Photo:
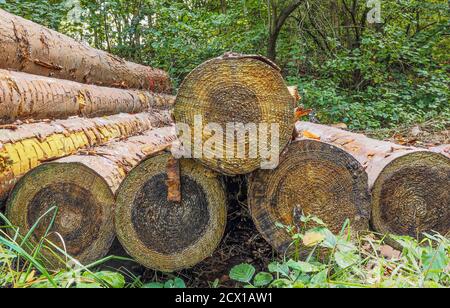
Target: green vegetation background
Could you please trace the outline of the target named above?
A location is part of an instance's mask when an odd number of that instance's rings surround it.
[[[449,2],[445,0],[381,0],[381,24],[369,24],[366,17],[369,11],[366,0],[127,0],[0,0],[0,7],[88,43],[94,47],[106,50],[130,60],[168,70],[178,86],[188,72],[204,61],[228,51],[269,55],[282,67],[283,73],[290,84],[298,84],[301,90],[304,106],[316,109],[319,120],[325,123],[344,122],[354,129],[371,129],[384,128],[442,118],[447,124],[450,117],[449,90]]]

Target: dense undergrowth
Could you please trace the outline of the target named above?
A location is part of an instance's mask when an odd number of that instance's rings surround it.
[[[335,235],[331,233],[320,219],[313,217],[302,217],[301,229],[279,225],[292,234],[292,251],[289,257],[280,257],[269,264],[266,271],[256,273],[255,267],[250,264],[237,265],[230,270],[230,279],[235,280],[235,287],[257,288],[261,287],[284,288],[412,288],[420,287],[435,288],[450,287],[450,240],[438,234],[426,234],[421,242],[411,238],[389,236],[399,248],[399,252],[384,243],[386,238],[373,233],[352,234],[351,227],[348,223],[344,225],[340,234]],[[31,244],[32,228],[27,236],[21,236],[16,228],[10,224],[4,215],[0,215],[2,221],[0,231],[0,287],[7,288],[184,288],[187,284],[180,278],[175,276],[171,279],[160,281],[143,281],[126,270],[118,271],[96,270],[109,260],[130,261],[124,258],[108,257],[86,266],[80,264],[62,251],[59,252],[67,269],[55,272],[47,268],[41,252],[44,249],[57,249],[43,237],[37,244]],[[220,287],[220,280],[210,282],[211,287]],[[46,215],[52,215],[53,208]]]

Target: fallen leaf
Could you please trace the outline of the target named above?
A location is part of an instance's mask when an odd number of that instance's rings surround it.
[[[380,254],[387,259],[399,259],[401,255],[401,253],[390,246],[385,245],[380,247]]]
[[[295,112],[295,114],[296,120],[300,120],[302,117],[309,116],[313,111],[313,109],[305,109],[301,107],[298,107]]]
[[[337,128],[340,129],[347,130],[348,128],[348,126],[344,123],[339,123],[331,125],[331,127]]]
[[[303,131],[303,137],[305,138],[317,140],[321,140],[321,137],[311,132],[307,131]]]
[[[305,235],[303,239],[303,244],[307,247],[313,247],[319,244],[324,241],[325,237],[323,234],[316,232],[312,232],[305,234]]]

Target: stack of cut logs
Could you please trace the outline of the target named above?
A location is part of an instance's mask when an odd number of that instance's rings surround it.
[[[171,84],[165,72],[125,61],[103,52],[85,46],[67,37],[0,10],[0,69],[0,103],[0,199],[7,199],[7,216],[23,236],[33,231],[32,240],[49,239],[44,262],[56,269],[66,262],[65,252],[86,265],[106,255],[115,236],[134,259],[147,267],[163,271],[173,271],[193,266],[212,254],[223,237],[227,216],[227,197],[223,176],[245,175],[248,179],[248,202],[250,211],[258,230],[279,253],[290,253],[291,235],[278,225],[300,226],[303,214],[321,217],[333,232],[339,232],[349,219],[354,234],[371,229],[378,232],[419,237],[426,232],[436,231],[446,235],[450,230],[450,158],[448,145],[429,150],[401,146],[326,126],[296,121],[294,111],[298,97],[294,89],[287,87],[277,66],[261,56],[229,54],[203,63],[185,78],[176,98],[170,96]],[[240,123],[245,128],[268,126],[264,134],[261,128],[254,139],[250,132],[237,133],[225,140],[220,134],[231,123]],[[174,123],[186,124],[192,129],[187,139],[194,142],[180,145]],[[175,159],[169,151],[174,145],[190,152],[195,159]],[[277,166],[266,165],[276,157],[280,157]],[[275,123],[279,137],[269,129]],[[175,122],[171,119],[170,110],[173,105]],[[269,148],[278,149],[266,155]]]

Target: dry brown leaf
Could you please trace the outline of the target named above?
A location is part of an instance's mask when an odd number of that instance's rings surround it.
[[[300,119],[306,116],[309,116],[313,111],[313,109],[305,109],[301,107],[298,107],[295,112],[296,121],[297,120],[301,120]]]
[[[304,132],[303,130],[303,137],[305,138],[317,140],[321,140],[321,137],[311,132],[305,130]]]
[[[380,254],[387,259],[399,259],[401,255],[401,253],[390,246],[385,245],[380,247]]]
[[[303,239],[303,244],[307,247],[313,247],[319,244],[324,241],[325,237],[323,234],[316,232],[310,232],[306,234],[305,235]]]

